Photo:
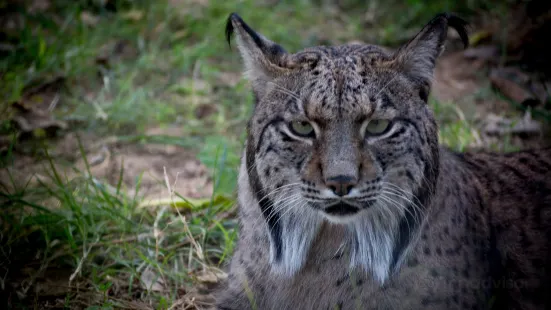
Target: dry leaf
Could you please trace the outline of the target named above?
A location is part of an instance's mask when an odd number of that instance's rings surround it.
[[[533,107],[540,104],[539,98],[523,85],[529,82],[530,78],[525,74],[517,70],[514,71],[510,70],[496,69],[491,71],[489,78],[493,86],[510,99],[525,106]]]
[[[164,284],[161,277],[149,269],[147,269],[142,272],[140,276],[140,280],[144,288],[149,291],[160,292],[164,291]]]
[[[537,121],[532,119],[531,114],[528,110],[523,118],[514,120],[514,119],[507,118],[493,114],[488,115],[485,120],[484,132],[489,135],[500,135],[513,134],[536,135],[542,133],[542,125]]]
[[[67,129],[67,123],[54,119],[52,113],[57,106],[60,100],[59,90],[62,86],[64,81],[64,77],[57,77],[49,81],[38,85],[25,91],[21,99],[12,106],[17,110],[12,119],[17,125],[20,132],[40,136],[52,133],[59,129]]]
[[[198,281],[202,283],[215,284],[226,279],[227,278],[227,274],[226,273],[222,271],[217,269],[212,268],[210,269],[204,270],[199,273],[196,277]]]
[[[98,23],[99,19],[98,17],[94,15],[87,11],[82,11],[80,15],[81,22],[89,26],[94,26]]]
[[[136,22],[142,20],[144,16],[144,12],[139,10],[130,10],[121,15],[123,19],[131,20],[132,21]]]

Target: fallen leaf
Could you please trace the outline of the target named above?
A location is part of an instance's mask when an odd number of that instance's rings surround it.
[[[15,114],[12,118],[20,132],[25,134],[28,138],[29,134],[35,137],[52,134],[59,129],[67,129],[67,123],[55,119],[52,114],[60,100],[59,89],[63,86],[64,77],[57,77],[49,81],[42,83],[37,86],[25,90],[21,99],[13,104],[14,109],[16,110]]]
[[[186,37],[189,33],[189,31],[187,30],[181,30],[174,32],[171,36],[172,41],[177,41],[182,39]]]
[[[485,30],[481,30],[470,35],[469,42],[469,46],[475,46],[479,43],[486,40],[490,39],[492,36],[492,32],[490,31]]]
[[[64,121],[55,120],[50,117],[46,117],[32,113],[26,113],[26,114],[15,116],[14,120],[18,126],[19,130],[23,132],[34,132],[38,133],[41,132],[37,130],[41,129],[50,132],[54,131],[58,129],[67,129],[67,125]]]
[[[164,291],[165,290],[164,283],[161,277],[149,269],[147,269],[142,272],[140,276],[140,280],[144,288],[149,291],[160,292]]]
[[[121,15],[122,18],[128,20],[130,20],[136,22],[142,20],[144,16],[144,12],[139,10],[129,10]]]
[[[196,118],[199,119],[203,119],[215,113],[218,109],[216,105],[211,103],[205,103],[203,104],[199,104],[195,109],[194,113]]]
[[[515,75],[512,79],[510,76],[512,72],[496,69],[492,70],[489,77],[493,87],[495,88],[505,95],[505,96],[514,101],[525,106],[533,107],[540,104],[539,98],[535,95],[528,89],[521,84],[515,81],[515,76],[517,80],[525,81],[530,79],[525,77],[520,74],[521,73]]]
[[[80,15],[80,19],[83,24],[90,26],[94,26],[98,23],[99,19],[98,17],[94,15],[87,11],[82,11]]]
[[[29,2],[31,3],[27,3],[28,7],[27,9],[29,13],[38,14],[36,13],[41,13],[47,10],[51,7],[51,5],[50,1],[44,0],[35,0]]]
[[[215,284],[226,279],[228,275],[224,272],[220,270],[212,268],[208,268],[210,269],[200,271],[196,278],[199,282],[204,283],[211,284]]]
[[[95,59],[97,64],[101,65],[109,69],[110,64],[118,62],[135,58],[138,54],[137,48],[133,45],[131,41],[123,39],[121,40],[112,40],[100,47],[98,54]]]
[[[526,135],[536,135],[541,134],[542,130],[542,125],[537,121],[532,119],[531,114],[528,110],[521,119],[515,119],[507,118],[493,114],[488,114],[485,120],[484,133],[491,135],[495,135],[502,136],[507,134]]]

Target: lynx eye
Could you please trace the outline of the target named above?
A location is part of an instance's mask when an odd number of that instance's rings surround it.
[[[292,132],[298,136],[304,137],[308,137],[310,138],[315,137],[315,131],[313,127],[309,122],[305,121],[294,121],[290,123],[290,128]]]
[[[382,120],[370,120],[366,128],[367,133],[371,134],[372,135],[379,135],[383,133],[389,128],[390,124],[391,123],[387,120],[380,119]]]

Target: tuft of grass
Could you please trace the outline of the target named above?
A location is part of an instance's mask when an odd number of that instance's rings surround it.
[[[473,148],[480,147],[482,142],[476,126],[474,126],[473,121],[467,118],[459,106],[451,102],[441,102],[430,96],[429,103],[439,125],[439,142],[445,145],[456,151],[464,151],[469,148]]]
[[[170,191],[171,184],[177,180],[166,180],[169,201],[158,205],[145,203],[139,195],[130,198],[119,181],[115,187],[95,179],[90,173],[89,167],[76,178],[68,180],[58,171],[51,158],[47,157],[50,175],[39,179],[40,188],[24,188],[14,191],[0,190],[1,205],[0,222],[4,223],[0,240],[2,247],[0,265],[7,275],[2,287],[16,285],[15,292],[20,297],[31,297],[42,292],[34,291],[47,269],[66,268],[72,272],[66,279],[62,277],[55,285],[66,286],[65,306],[96,305],[122,307],[121,300],[137,299],[143,303],[167,308],[177,303],[189,302],[191,288],[197,284],[197,277],[206,272],[215,272],[217,267],[224,263],[232,249],[235,236],[235,222],[229,217],[221,217],[225,213],[231,215],[233,211],[233,200],[220,196],[202,201],[191,202]],[[15,266],[30,268],[33,275],[22,283],[9,283],[14,275],[7,273],[19,271]],[[11,307],[19,307],[13,295]],[[42,196],[43,202],[33,202]]]

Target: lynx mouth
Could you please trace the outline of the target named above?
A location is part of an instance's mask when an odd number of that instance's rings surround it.
[[[323,210],[328,214],[334,216],[347,216],[355,214],[361,210],[359,208],[344,202],[340,202],[338,203],[333,205]]]

